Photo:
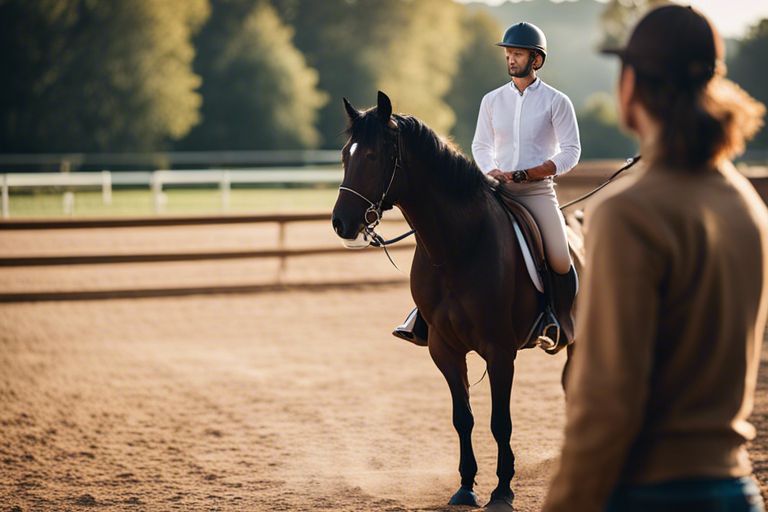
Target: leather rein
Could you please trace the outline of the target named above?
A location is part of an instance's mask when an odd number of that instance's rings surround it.
[[[401,139],[400,129],[397,129],[397,139],[395,143],[395,153],[393,167],[389,181],[380,198],[376,203],[372,201],[364,195],[349,187],[339,185],[339,190],[351,193],[362,199],[369,205],[363,216],[365,225],[363,229],[364,237],[371,240],[370,245],[384,250],[390,262],[399,269],[388,252],[387,247],[404,239],[416,233],[414,229],[386,241],[374,229],[381,223],[383,212],[383,204],[391,188],[398,170],[402,168]],[[590,197],[609,184],[622,173],[635,165],[641,158],[640,154],[626,160],[626,164],[614,173],[603,183],[591,191],[559,207],[561,211]]]

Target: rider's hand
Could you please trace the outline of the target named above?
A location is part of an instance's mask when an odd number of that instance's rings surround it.
[[[494,169],[487,174],[492,178],[496,178],[500,183],[507,183],[511,178],[511,176],[506,176],[511,173],[504,172],[500,169]]]

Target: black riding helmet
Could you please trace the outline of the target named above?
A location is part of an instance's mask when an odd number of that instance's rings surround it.
[[[521,22],[509,27],[506,31],[501,42],[497,43],[497,46],[508,47],[514,47],[530,49],[536,51],[542,55],[543,61],[546,60],[547,52],[547,47],[546,38],[544,32],[536,26],[530,23],[525,22]]]

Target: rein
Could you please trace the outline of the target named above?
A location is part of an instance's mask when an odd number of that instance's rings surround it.
[[[626,160],[626,165],[624,166],[613,174],[603,183],[599,186],[588,193],[563,205],[559,207],[561,211],[568,207],[580,202],[592,196],[610,183],[622,173],[632,167],[641,159],[641,155],[637,155]]]
[[[363,229],[364,237],[371,240],[370,246],[384,249],[385,254],[394,267],[400,270],[387,250],[387,246],[394,244],[416,233],[413,229],[394,238],[386,240],[374,230],[381,223],[383,212],[383,204],[396,176],[398,168],[402,168],[400,131],[398,128],[397,135],[396,148],[393,167],[389,181],[380,198],[376,203],[372,201],[364,195],[349,187],[339,185],[339,190],[349,192],[363,200],[369,205],[365,212],[363,217],[365,225]],[[622,173],[635,165],[641,158],[641,154],[628,159],[623,167],[616,171],[603,183],[591,191],[559,207],[561,211],[590,197],[609,184]]]

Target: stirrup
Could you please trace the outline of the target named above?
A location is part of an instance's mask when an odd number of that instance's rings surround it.
[[[417,319],[418,309],[414,308],[409,314],[404,322],[393,330],[392,335],[396,337],[412,343],[418,346],[427,346],[427,341],[424,339],[416,335],[414,331]]]
[[[541,348],[546,352],[550,354],[555,354],[561,350],[565,345],[560,346],[563,341],[563,335],[560,324],[555,315],[550,310],[546,310],[546,317],[542,319],[542,326],[539,334],[536,340],[535,345]]]

